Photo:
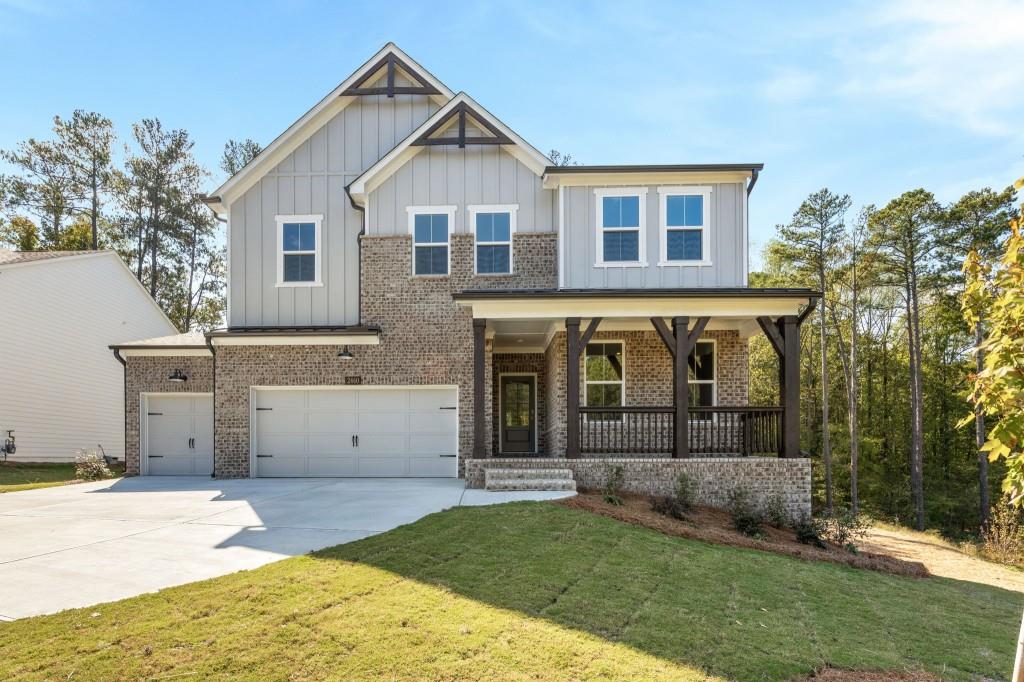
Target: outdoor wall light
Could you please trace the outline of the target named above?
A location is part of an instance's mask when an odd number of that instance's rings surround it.
[[[168,378],[169,381],[176,383],[183,383],[187,380],[187,376],[183,373],[181,369],[175,369]]]
[[[341,359],[346,361],[354,359],[354,356],[349,349],[347,345],[338,353],[337,357]]]

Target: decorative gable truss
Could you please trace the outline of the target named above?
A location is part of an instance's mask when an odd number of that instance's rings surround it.
[[[415,146],[454,145],[464,149],[466,145],[512,145],[516,143],[465,101],[461,101],[447,113],[410,143]],[[467,136],[467,122],[475,128],[478,134]],[[458,133],[453,136],[449,132],[454,128]]]
[[[391,99],[397,94],[442,95],[441,91],[409,65],[399,56],[394,52],[389,52],[366,70],[364,75],[360,77],[342,92],[340,96],[352,96],[385,95]],[[413,85],[405,85],[397,84],[397,79],[399,75]],[[381,79],[386,74],[386,82],[384,86],[376,85]]]
[[[348,187],[350,197],[357,205],[365,206],[366,196],[426,147],[448,145],[464,148],[468,145],[496,145],[513,156],[539,177],[551,163],[549,159],[464,93],[459,93],[393,149],[354,180]]]

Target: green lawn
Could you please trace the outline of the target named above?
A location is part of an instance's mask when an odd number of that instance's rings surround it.
[[[59,486],[76,480],[74,463],[60,463],[0,462],[0,494],[10,492]],[[114,464],[111,468],[115,476],[120,476],[123,472],[123,464]]]
[[[952,680],[1008,677],[1024,595],[982,585],[945,579],[917,580],[673,538],[546,502],[444,511],[388,533],[254,570],[105,605],[0,625],[0,678],[57,679],[380,679],[704,679],[705,675],[746,680],[784,680],[824,666],[883,669],[924,668]]]
[[[67,482],[75,479],[75,465],[71,463],[54,463],[50,464],[36,463],[20,463],[6,462],[0,464],[0,493],[11,492],[62,485]]]

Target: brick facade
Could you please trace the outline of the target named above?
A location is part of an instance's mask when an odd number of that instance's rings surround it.
[[[360,239],[362,276],[361,322],[381,327],[379,346],[350,346],[355,359],[340,363],[335,346],[220,346],[217,350],[216,433],[216,476],[221,477],[249,476],[249,403],[251,386],[286,386],[343,385],[346,376],[359,376],[363,385],[453,385],[458,387],[460,467],[472,452],[474,420],[472,322],[470,311],[455,304],[451,293],[472,288],[540,288],[556,286],[556,237],[553,233],[517,233],[513,240],[515,274],[502,276],[474,276],[473,236],[452,234],[450,276],[416,277],[412,275],[412,244],[410,236],[364,236]],[[492,452],[492,382],[486,382],[486,455]],[[491,353],[487,351],[485,376],[491,375]]]
[[[486,468],[507,468],[530,469],[547,468],[572,470],[578,486],[585,489],[601,489],[605,484],[611,466],[622,466],[624,474],[624,489],[628,492],[658,495],[669,493],[679,473],[685,472],[695,484],[697,504],[721,508],[727,505],[729,493],[736,488],[747,488],[761,506],[774,495],[781,495],[790,514],[797,518],[811,514],[811,481],[810,460],[805,458],[777,458],[745,457],[739,458],[642,459],[567,459],[561,458],[472,460],[467,463],[465,475],[468,487],[483,488]]]
[[[213,363],[211,357],[191,356],[174,357],[127,357],[125,369],[125,432],[126,436],[125,453],[126,475],[138,475],[140,471],[141,399],[143,393],[213,393]],[[188,377],[184,383],[170,382],[167,377],[176,369],[180,369]]]

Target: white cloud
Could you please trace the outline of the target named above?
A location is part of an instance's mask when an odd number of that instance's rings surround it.
[[[1024,3],[1001,0],[896,0],[865,9],[860,21],[852,31],[842,31],[843,44],[836,51],[846,76],[839,88],[842,94],[859,97],[870,96],[880,97],[914,108],[930,118],[949,121],[971,132],[990,135],[1024,137],[1024,71],[1020,62],[1021,30],[1024,26]]]

